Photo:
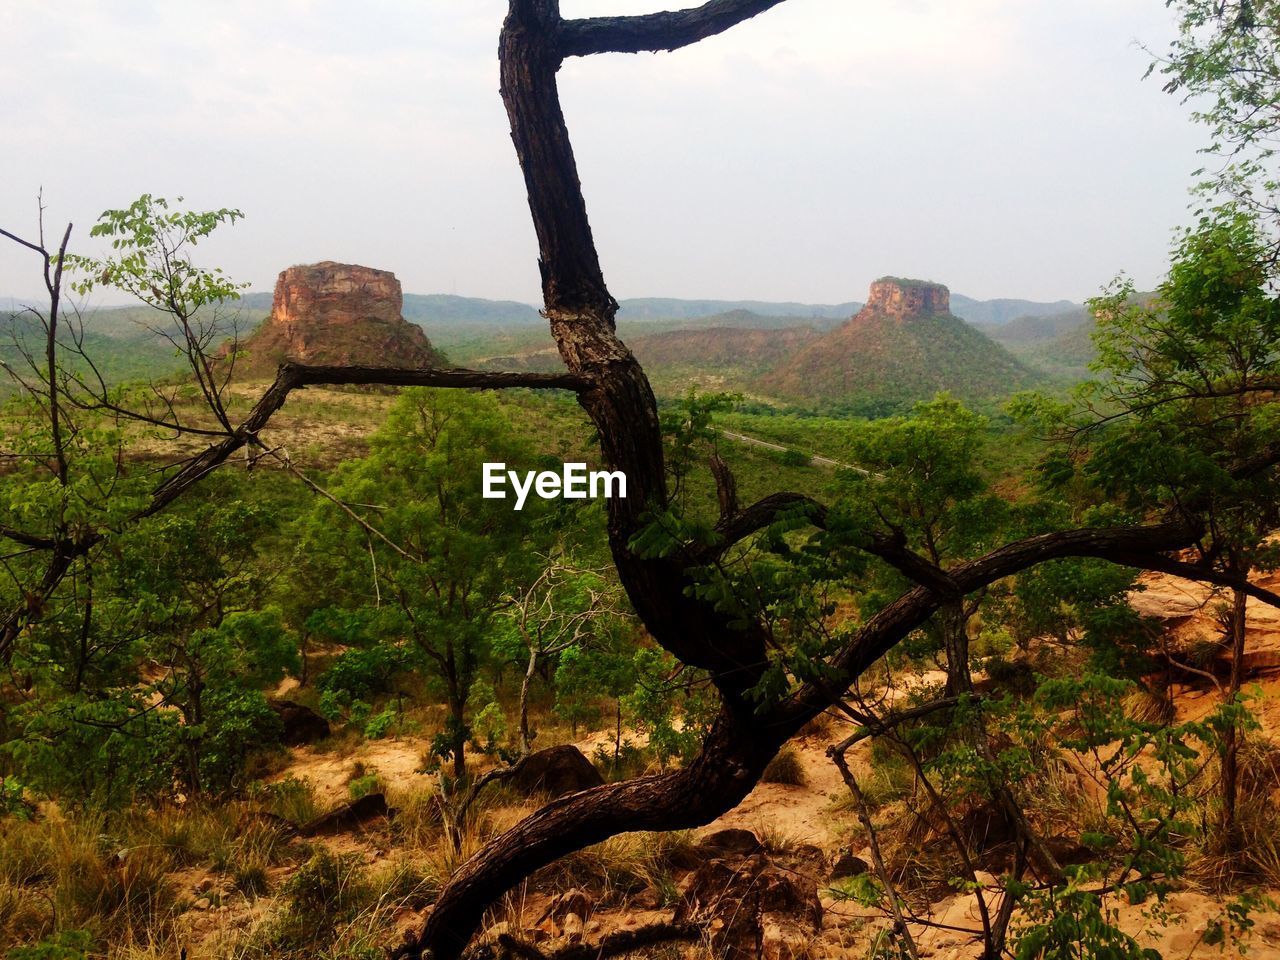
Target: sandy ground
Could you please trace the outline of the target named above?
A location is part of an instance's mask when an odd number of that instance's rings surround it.
[[[858,832],[853,814],[835,807],[847,790],[825,751],[849,733],[849,723],[838,719],[820,731],[792,743],[804,772],[804,786],[761,783],[738,807],[703,829],[703,833],[730,827],[749,829],[770,840],[818,846],[830,862],[849,849],[847,837]],[[349,798],[348,783],[355,772],[377,773],[388,786],[400,790],[429,786],[434,779],[421,771],[429,737],[404,737],[362,743],[346,755],[308,748],[297,749],[289,766],[277,776],[310,780],[322,806],[335,806]],[[1222,901],[1189,889],[1169,899],[1167,917],[1152,921],[1139,906],[1121,909],[1122,925],[1145,946],[1158,948],[1167,959],[1230,956],[1235,952],[1203,943],[1204,930],[1223,913]],[[1217,635],[1215,607],[1219,599],[1213,591],[1167,576],[1148,576],[1134,599],[1141,612],[1162,619],[1176,643],[1183,646]],[[1247,663],[1259,669],[1251,679],[1264,736],[1280,739],[1280,668],[1269,668],[1265,656],[1274,649],[1280,657],[1280,611],[1251,602]],[[884,926],[880,915],[824,893],[824,927],[814,958],[865,958],[870,932]],[[978,956],[971,938],[957,931],[912,925],[921,956],[938,960],[965,960]],[[192,920],[208,944],[256,922],[263,909],[261,903],[242,909],[211,907]],[[978,925],[976,898],[968,894],[948,897],[933,905],[932,919],[948,926],[973,928]],[[1257,915],[1248,956],[1280,959],[1280,916],[1265,911]],[[599,911],[592,932],[642,925],[668,916],[633,903],[630,907]],[[1218,703],[1218,691],[1184,686],[1176,690],[1179,714],[1184,719],[1204,715]],[[345,852],[362,853],[371,864],[395,854],[372,837],[350,836],[333,840]],[[514,906],[513,927],[537,924],[547,898],[532,896]],[[491,819],[496,828],[511,826],[532,809],[528,804],[494,812]],[[613,735],[607,731],[584,737],[578,745],[589,756]],[[208,880],[194,875],[182,880],[196,891]],[[915,678],[915,685],[938,683],[940,673]],[[851,752],[855,766],[866,770],[866,753]],[[1280,577],[1259,578],[1269,588],[1280,588]],[[633,731],[627,735],[634,743],[644,740]],[[821,890],[827,878],[818,877]]]

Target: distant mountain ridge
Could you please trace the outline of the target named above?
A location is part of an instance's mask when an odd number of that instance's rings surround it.
[[[977,300],[958,294],[951,294],[951,313],[973,324],[986,324],[1001,326],[1023,317],[1045,317],[1058,315],[1083,308],[1081,304],[1066,300],[1046,302],[1002,298],[990,300]]]
[[[627,323],[696,320],[740,312],[769,318],[787,318],[798,325],[820,320],[848,320],[864,306],[856,301],[833,304],[739,300],[660,298],[633,298],[620,301],[618,321]],[[454,324],[481,326],[513,326],[543,323],[538,307],[522,302],[439,294],[407,294],[403,295],[403,318],[426,327]],[[975,300],[955,293],[951,298],[951,313],[972,323],[1002,325],[1020,317],[1052,316],[1080,308],[1068,300],[1049,303],[1015,299]],[[272,292],[249,292],[227,308],[262,319],[271,311]],[[102,317],[101,331],[105,335],[128,336],[124,331],[117,332],[109,319],[125,319],[130,311],[143,312],[134,307],[103,307],[86,311]],[[0,304],[7,300],[15,311],[27,304],[22,298],[0,298]]]

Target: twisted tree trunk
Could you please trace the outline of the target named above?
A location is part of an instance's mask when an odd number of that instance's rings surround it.
[[[671,50],[711,36],[778,4],[783,0],[712,0],[690,10],[644,16],[561,21],[558,0],[510,0],[499,46],[501,85],[539,244],[545,315],[582,406],[597,429],[604,464],[627,475],[629,497],[608,500],[608,538],[621,583],[653,639],[685,664],[709,671],[723,705],[698,757],[678,772],[601,786],[557,799],[484,847],[450,879],[422,930],[392,956],[456,960],[481,924],[485,912],[504,892],[558,858],[625,831],[686,829],[706,824],[736,806],[757,783],[770,759],[804,724],[835,701],[853,680],[944,605],[1042,561],[1068,556],[1093,556],[1165,569],[1173,562],[1161,553],[1190,544],[1198,533],[1184,521],[1140,527],[1079,530],[1028,538],[946,572],[893,545],[870,545],[920,585],[880,610],[828,663],[831,675],[821,684],[808,684],[765,711],[746,697],[766,666],[766,636],[758,624],[734,628],[711,604],[696,598],[686,569],[765,527],[781,512],[806,506],[815,525],[825,523],[825,509],[795,494],[778,493],[738,510],[735,497],[722,497],[721,545],[682,556],[640,557],[629,546],[649,515],[669,505],[656,402],[645,373],[615,331],[616,303],[604,283],[555,80],[563,57],[598,53]],[[1211,573],[1179,566],[1184,575],[1208,577]]]

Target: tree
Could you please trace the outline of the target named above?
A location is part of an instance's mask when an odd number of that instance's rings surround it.
[[[529,753],[536,734],[529,723],[529,703],[532,685],[540,669],[557,666],[560,655],[571,652],[578,656],[586,646],[593,645],[612,627],[608,621],[621,617],[621,601],[616,586],[600,571],[579,568],[560,554],[553,553],[544,557],[543,568],[531,582],[508,594],[503,619],[509,631],[509,638],[517,641],[525,662],[518,703],[518,749],[522,756]]]
[[[1175,11],[1180,30],[1167,55],[1151,66],[1167,78],[1165,90],[1196,106],[1192,116],[1209,129],[1211,140],[1203,152],[1219,164],[1198,187],[1202,195],[1234,203],[1253,214],[1268,236],[1268,257],[1273,267],[1280,252],[1280,204],[1275,200],[1280,181],[1275,169],[1276,149],[1280,139],[1280,4],[1273,0],[1166,0],[1166,5]]]
[[[179,745],[181,775],[190,796],[224,792],[234,785],[246,755],[254,747],[277,742],[279,722],[260,691],[299,669],[297,639],[285,629],[279,611],[265,605],[272,578],[259,551],[260,542],[275,526],[274,518],[264,507],[233,499],[221,502],[209,498],[186,509],[147,520],[121,542],[115,591],[135,604],[145,630],[144,655],[157,673],[144,692],[153,703],[177,709],[183,721],[175,734]]]
[[[988,489],[978,461],[987,421],[944,395],[930,402],[917,404],[912,416],[870,422],[853,432],[847,457],[862,469],[845,472],[839,505],[853,534],[880,544],[883,550],[898,549],[917,554],[937,569],[988,550],[1011,518],[1007,503]],[[981,590],[973,598],[954,598],[929,622],[934,648],[942,650],[947,674],[945,695],[953,697],[972,690],[969,662],[969,626],[987,592]],[[896,596],[904,586],[903,575],[892,565],[880,563],[888,582],[867,597],[872,604]]]
[[[1199,516],[1153,511],[1139,522],[1062,530],[1017,540],[942,570],[917,553],[866,543],[863,549],[891,563],[915,584],[856,629],[835,637],[816,659],[805,649],[804,670],[795,673],[770,653],[769,623],[748,617],[718,589],[701,589],[698,581],[736,546],[760,534],[781,551],[776,525],[826,524],[826,508],[796,493],[777,493],[742,508],[727,494],[712,536],[642,551],[635,548],[654,518],[670,513],[661,429],[652,392],[641,367],[615,333],[616,302],[605,285],[557,92],[556,71],[566,57],[618,52],[674,50],[725,30],[776,5],[779,0],[714,0],[687,11],[563,21],[557,0],[511,0],[499,43],[501,88],[539,242],[545,313],[569,373],[583,384],[577,396],[598,432],[604,463],[627,474],[629,498],[609,503],[608,535],[617,571],[638,615],[657,643],[687,666],[706,670],[723,704],[696,757],[678,771],[592,789],[554,802],[484,847],[452,877],[422,931],[399,951],[400,957],[428,953],[436,960],[458,957],[488,905],[514,883],[564,854],[627,830],[687,828],[708,822],[743,799],[786,739],[828,706],[871,664],[946,604],[1049,559],[1090,555],[1136,566],[1167,566],[1171,552],[1194,543],[1200,534]],[[1237,478],[1270,476],[1280,455],[1280,446],[1261,458],[1236,462],[1227,468]],[[1188,576],[1213,580],[1217,572],[1179,567]]]
[[[300,554],[304,565],[320,563],[343,593],[346,605],[388,642],[407,637],[405,659],[441,685],[450,720],[438,739],[437,754],[451,758],[454,778],[465,776],[465,748],[470,735],[469,706],[478,676],[489,659],[498,617],[510,606],[510,595],[532,591],[541,571],[540,556],[549,549],[555,534],[539,501],[529,501],[519,513],[506,501],[482,498],[482,463],[533,464],[532,448],[515,435],[510,421],[492,398],[447,391],[416,389],[405,391],[372,441],[369,456],[339,471],[330,491],[339,502],[363,505],[339,509],[330,499],[318,503]]]
[[[1153,298],[1138,298],[1127,282],[1090,304],[1098,319],[1099,379],[1081,387],[1076,411],[1059,410],[1058,436],[1068,446],[1055,459],[1054,475],[1061,485],[1078,475],[1127,513],[1147,511],[1166,503],[1201,531],[1185,557],[1163,565],[1169,572],[1192,569],[1226,588],[1231,600],[1223,624],[1232,669],[1223,695],[1230,704],[1241,693],[1250,570],[1275,568],[1280,558],[1268,538],[1280,521],[1273,477],[1237,468],[1273,458],[1280,433],[1280,303],[1270,288],[1267,241],[1255,215],[1226,207],[1182,237],[1167,278]],[[1239,732],[1234,723],[1223,738],[1221,839],[1226,849],[1237,849],[1244,840],[1236,830]]]

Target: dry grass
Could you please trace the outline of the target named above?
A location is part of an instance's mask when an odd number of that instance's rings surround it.
[[[687,864],[694,859],[695,838],[691,830],[663,833],[633,833],[620,835],[566,857],[536,874],[532,882],[533,889],[556,893],[577,887],[594,894],[602,904],[615,903],[646,888],[653,888],[658,892],[660,901],[667,898],[674,902],[675,890],[672,874],[678,864]]]
[[[807,781],[803,765],[798,753],[793,747],[784,747],[767,766],[762,776],[762,782],[802,787],[806,785]]]
[[[1140,686],[1125,698],[1124,706],[1126,715],[1135,721],[1165,726],[1174,722],[1176,718],[1176,705],[1167,690],[1153,690],[1145,686]]]
[[[177,896],[168,876],[176,864],[171,851],[161,844],[126,845],[118,834],[112,835],[104,818],[97,814],[76,818],[51,817],[37,822],[7,823],[0,849],[0,912],[0,947],[7,948],[45,938],[59,930],[84,930],[98,943],[124,944],[153,943],[171,939],[172,923],[180,909]]]

